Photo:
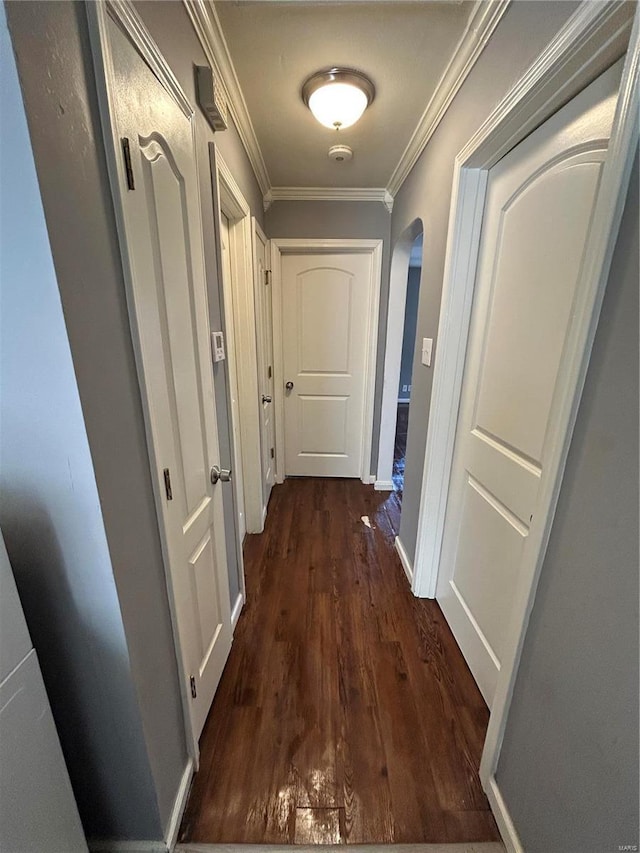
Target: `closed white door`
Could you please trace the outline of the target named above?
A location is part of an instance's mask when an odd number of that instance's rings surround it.
[[[138,337],[159,512],[164,533],[165,558],[168,563],[173,606],[181,653],[182,675],[190,698],[188,706],[194,740],[199,737],[230,649],[231,626],[221,490],[224,484],[211,485],[210,470],[219,460],[200,212],[192,122],[169,95],[120,29],[109,20],[109,33],[113,54],[115,124],[118,136],[130,150],[131,178],[123,192],[125,224],[131,267],[131,294]]]
[[[267,239],[254,218],[253,226],[254,270],[257,352],[259,408],[260,414],[262,489],[263,503],[263,514],[266,514],[270,494],[275,481],[275,435],[274,412],[273,344],[272,296],[271,273],[267,275],[268,265],[268,244]]]
[[[547,474],[547,459],[554,434],[555,402],[563,373],[563,350],[572,330],[572,308],[614,112],[620,69],[614,67],[531,134],[490,171],[474,302],[460,408],[437,591],[438,600],[489,707],[492,703],[500,665],[505,653],[513,604],[516,596],[523,550],[536,509],[541,484]]]
[[[240,426],[240,420],[236,363],[237,354],[233,352],[235,341],[231,329],[227,328],[227,349],[228,375],[231,403],[231,425],[233,438],[234,466],[234,485],[237,505],[239,546],[241,550],[246,530],[246,522],[244,498],[244,472],[242,460]],[[220,239],[222,259],[222,273],[225,280],[225,293],[233,294],[233,280],[230,253],[230,226],[229,221],[225,214],[221,213],[220,218]]]
[[[364,414],[372,256],[368,254],[287,254],[282,256],[282,316],[285,393],[284,405],[285,425],[285,471],[286,475],[337,477],[357,477],[361,476],[362,452],[365,427]]]

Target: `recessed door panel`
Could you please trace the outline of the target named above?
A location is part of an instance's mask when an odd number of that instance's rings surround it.
[[[192,290],[193,278],[190,262],[190,248],[185,240],[190,231],[184,194],[185,185],[176,163],[170,155],[167,141],[157,135],[150,140],[141,140],[140,147],[150,221],[150,233],[156,247],[156,282],[162,322],[164,327],[165,361],[170,380],[169,394],[177,428],[175,437],[180,447],[180,465],[171,483],[184,494],[186,515],[190,515],[207,494],[207,449],[204,443],[205,435],[201,421],[202,406],[197,347],[192,332],[195,309]]]
[[[347,437],[348,409],[348,397],[314,396],[300,395],[299,411],[301,419],[300,430],[300,453],[304,455],[337,455],[346,456],[348,448]]]
[[[349,354],[353,275],[342,269],[320,268],[306,270],[299,275],[297,283],[298,305],[298,321],[296,325],[298,338],[299,373],[336,374],[347,374],[349,370]]]
[[[219,603],[220,598],[215,571],[215,554],[211,535],[208,530],[203,539],[189,559],[191,574],[194,610],[197,615],[197,627],[200,644],[199,654],[201,675],[205,669],[221,624],[221,615]]]
[[[550,409],[579,272],[575,259],[581,257],[602,163],[568,152],[566,159],[549,163],[503,208],[497,241],[499,248],[493,273],[492,296],[486,331],[485,352],[479,387],[476,418],[478,426],[530,460],[540,464]]]
[[[528,534],[528,528],[477,481],[469,476],[464,492],[461,525],[468,534],[461,538],[457,555],[454,582],[462,601],[474,616],[479,630],[499,661],[502,657],[504,632],[503,627],[508,620],[517,577],[517,566],[522,552],[523,542]]]

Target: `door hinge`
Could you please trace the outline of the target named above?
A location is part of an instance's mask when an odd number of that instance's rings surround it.
[[[264,272],[264,284],[268,286],[271,282],[271,270],[265,269]]]
[[[172,500],[172,492],[170,475],[170,471],[167,467],[163,470],[165,490],[166,494],[166,498],[168,501]]]
[[[193,699],[197,698],[197,691],[195,678],[192,674],[190,677],[190,685],[191,695]]]
[[[273,446],[270,450],[270,453],[271,459],[274,459],[275,455],[274,449]]]
[[[130,145],[129,139],[125,137],[121,139],[123,152],[126,175],[128,190],[134,190],[135,188],[134,179],[131,156]]]

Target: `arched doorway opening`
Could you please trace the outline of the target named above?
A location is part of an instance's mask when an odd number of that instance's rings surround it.
[[[391,262],[390,285],[380,434],[377,473],[375,487],[379,491],[395,491],[401,502],[404,483],[404,466],[414,358],[423,246],[423,227],[421,219],[416,219],[407,228],[396,243]]]

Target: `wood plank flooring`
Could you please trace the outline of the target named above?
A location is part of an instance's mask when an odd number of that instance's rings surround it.
[[[477,775],[488,718],[488,711],[436,602],[414,599],[392,544],[400,515],[398,498],[353,480],[290,479],[274,488],[264,534],[248,537],[245,550],[247,602],[237,625],[233,647],[201,739],[201,765],[193,783],[180,834],[181,842],[280,844],[474,842],[500,840]],[[360,517],[369,516],[371,529]]]
[[[397,408],[397,416],[392,474],[392,479],[394,490],[401,501],[402,499],[404,484],[405,462],[408,430],[409,403],[398,403]]]

